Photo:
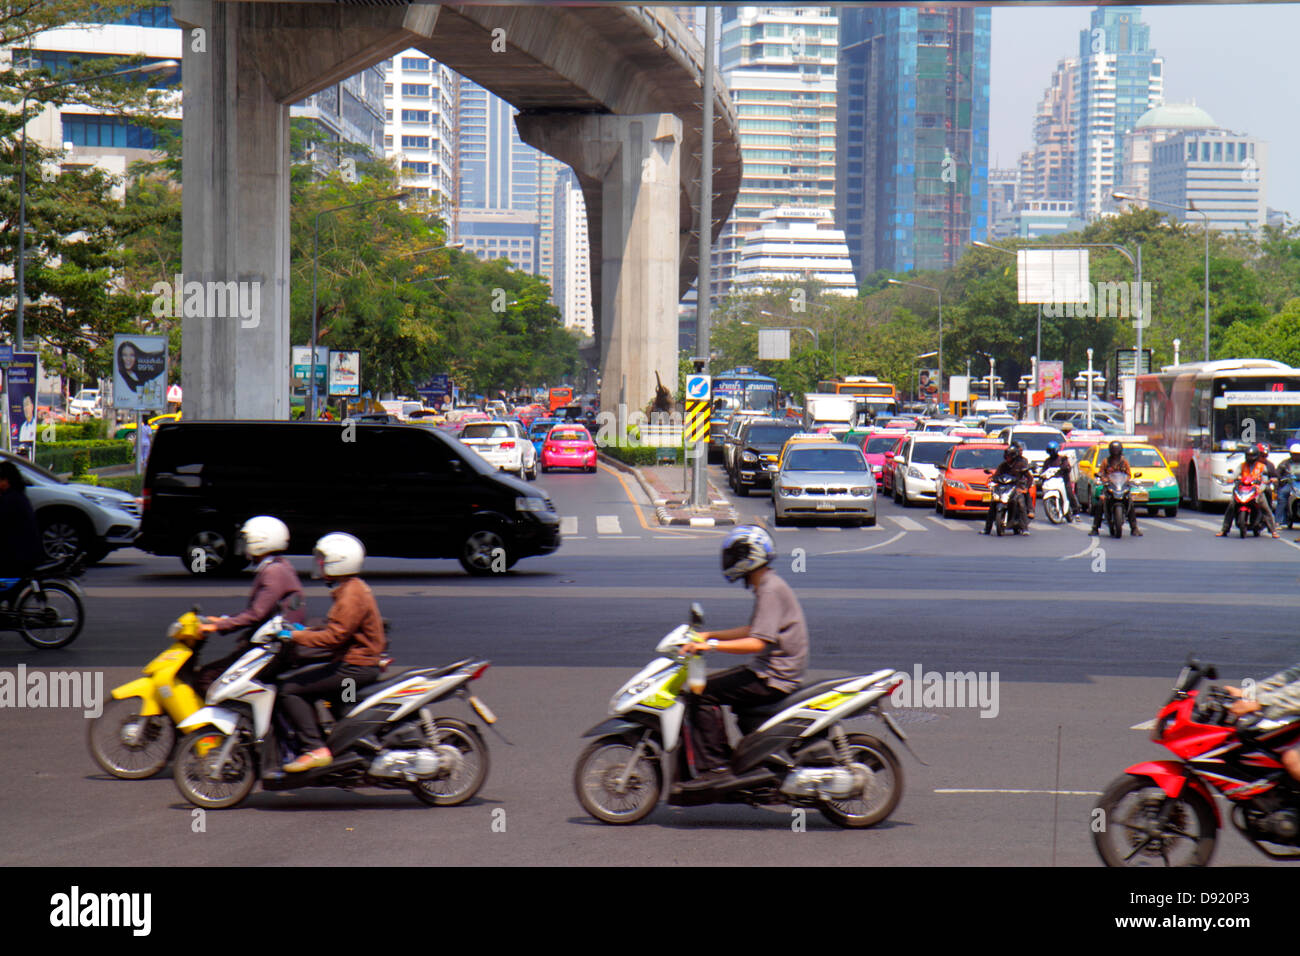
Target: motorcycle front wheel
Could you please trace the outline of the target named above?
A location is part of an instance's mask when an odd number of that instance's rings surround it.
[[[93,758],[102,769],[116,777],[124,779],[143,779],[153,776],[165,767],[175,743],[175,725],[166,713],[142,717],[140,712],[143,702],[138,696],[124,699],[111,699],[106,703],[102,714],[89,724],[88,741]]]
[[[237,742],[232,749],[219,779],[212,779],[210,773],[213,761],[226,742],[227,736],[216,728],[207,728],[190,734],[181,741],[174,764],[174,779],[181,794],[194,805],[206,809],[223,809],[236,805],[246,798],[256,781],[256,769],[253,752],[244,742]]]
[[[1045,511],[1050,523],[1055,524],[1060,524],[1064,519],[1059,498],[1054,495],[1050,495],[1044,500]]]
[[[479,790],[485,781],[489,767],[488,750],[480,735],[466,723],[450,718],[439,718],[434,721],[440,740],[440,747],[454,748],[458,753],[451,770],[439,776],[418,781],[412,788],[416,796],[429,806],[454,806],[471,799]]]
[[[1247,510],[1238,510],[1237,524],[1240,538],[1244,538],[1250,523]]]
[[[1204,797],[1190,786],[1185,786],[1177,799],[1170,797],[1148,777],[1124,775],[1113,782],[1098,800],[1097,808],[1103,811],[1100,830],[1094,829],[1094,843],[1103,861],[1109,867],[1170,866],[1206,866],[1211,858],[1217,840],[1217,826],[1213,809]],[[1177,852],[1177,861],[1171,856]]]
[[[1110,533],[1113,538],[1118,538],[1122,537],[1124,521],[1124,512],[1123,505],[1117,502],[1112,507],[1110,512],[1109,527]]]
[[[846,738],[853,765],[861,765],[867,770],[869,778],[863,793],[860,797],[844,800],[827,800],[820,803],[817,808],[828,820],[843,828],[867,828],[884,821],[895,809],[901,798],[903,790],[903,771],[896,757],[888,746],[875,737],[865,734],[849,734]]]
[[[619,737],[605,737],[592,742],[580,755],[575,765],[574,780],[576,795],[583,809],[596,819],[608,824],[625,825],[640,821],[654,810],[663,786],[658,762],[643,753],[635,762],[625,782],[620,782],[636,748]]]

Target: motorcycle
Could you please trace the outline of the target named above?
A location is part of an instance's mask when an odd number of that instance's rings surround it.
[[[904,774],[892,749],[873,735],[845,732],[841,722],[855,716],[877,716],[906,747],[906,738],[880,703],[904,680],[900,673],[886,668],[867,675],[835,678],[804,687],[771,704],[736,713],[744,736],[736,743],[730,765],[735,775],[706,790],[683,789],[680,784],[693,778],[692,744],[683,725],[687,707],[680,697],[689,682],[692,693],[704,690],[702,659],[681,650],[694,640],[703,612],[694,604],[690,625],[681,625],[662,638],[655,649],[661,655],[625,683],[610,700],[610,717],[582,735],[595,740],[582,751],[575,764],[574,781],[578,802],[593,818],[608,824],[632,824],[650,814],[666,789],[668,805],[685,806],[721,803],[815,808],[839,827],[862,828],[878,825],[892,813],[902,796]]]
[[[1004,474],[993,479],[990,484],[990,491],[995,512],[994,525],[998,536],[1002,536],[1010,523],[1018,534],[1022,526],[1021,511],[1024,507],[1024,497],[1017,487],[1017,480],[1014,476]]]
[[[1279,477],[1278,488],[1278,494],[1281,495],[1282,488],[1290,486],[1293,490],[1288,499],[1285,518],[1288,529],[1294,528],[1295,524],[1300,521],[1300,491],[1295,488],[1295,476],[1289,472]]]
[[[1265,525],[1260,510],[1267,506],[1262,497],[1262,490],[1259,483],[1239,476],[1234,483],[1232,497],[1232,506],[1236,512],[1235,522],[1241,538],[1245,537],[1249,529],[1257,538]]]
[[[165,766],[172,753],[176,737],[176,726],[198,711],[203,703],[192,685],[196,650],[204,637],[197,608],[180,616],[168,629],[168,636],[174,643],[143,667],[143,676],[113,689],[103,712],[89,727],[88,740],[92,756],[101,768],[114,776],[125,779],[141,779],[153,776]]]
[[[1060,524],[1069,520],[1070,512],[1065,480],[1058,472],[1046,477],[1040,473],[1038,477],[1039,494],[1044,504],[1045,512],[1051,524]]]
[[[1094,489],[1094,497],[1099,498],[1107,523],[1110,536],[1114,538],[1122,538],[1124,523],[1129,520],[1133,503],[1132,482],[1130,476],[1122,472],[1113,472],[1104,481],[1097,484]]]
[[[1229,802],[1231,824],[1268,858],[1284,860],[1300,859],[1300,794],[1283,765],[1279,754],[1300,740],[1300,714],[1281,720],[1261,719],[1255,714],[1235,718],[1227,709],[1237,698],[1213,686],[1204,695],[1197,689],[1202,680],[1217,680],[1216,669],[1190,657],[1175,683],[1172,694],[1157,716],[1152,736],[1181,759],[1150,761],[1133,765],[1107,788],[1097,804],[1106,826],[1094,833],[1094,844],[1107,866],[1174,865],[1204,866],[1210,861],[1223,820],[1210,790],[1211,783]],[[1185,865],[1171,862],[1171,852],[1185,848]]]
[[[194,805],[208,809],[228,808],[243,801],[260,778],[264,791],[336,786],[347,789],[363,786],[410,789],[426,805],[455,806],[473,798],[485,781],[489,765],[488,752],[476,726],[453,718],[434,716],[433,705],[454,696],[463,698],[489,726],[497,720],[485,704],[466,689],[490,667],[489,661],[466,659],[441,668],[416,668],[355,689],[360,700],[339,719],[323,727],[334,760],[327,766],[291,775],[280,770],[293,752],[294,735],[283,719],[273,719],[277,688],[271,680],[293,642],[279,615],[261,626],[249,641],[253,646],[210,686],[205,706],[177,725],[188,734],[178,747],[173,776],[182,795]],[[288,669],[277,676],[280,681],[292,674]]]
[[[83,554],[78,553],[38,567],[27,577],[0,578],[0,631],[16,631],[32,646],[42,649],[52,649],[66,646],[78,636],[84,624],[84,595],[73,579],[83,572]]]

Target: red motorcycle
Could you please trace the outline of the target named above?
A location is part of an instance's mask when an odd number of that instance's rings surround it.
[[[1260,509],[1267,506],[1261,497],[1262,491],[1261,485],[1256,481],[1239,476],[1234,484],[1232,506],[1236,511],[1235,521],[1241,537],[1245,537],[1248,530],[1252,531],[1257,538],[1264,525]]]
[[[1291,779],[1280,760],[1280,753],[1300,741],[1300,714],[1281,720],[1259,719],[1258,713],[1237,718],[1227,710],[1237,698],[1214,686],[1202,694],[1196,689],[1203,679],[1217,680],[1216,669],[1190,658],[1177,679],[1170,699],[1160,711],[1151,737],[1181,758],[1135,764],[1108,786],[1096,805],[1103,815],[1094,825],[1094,843],[1106,866],[1204,866],[1210,861],[1223,820],[1212,795],[1211,784],[1230,802],[1232,824],[1261,852],[1273,859],[1300,859],[1300,785]]]

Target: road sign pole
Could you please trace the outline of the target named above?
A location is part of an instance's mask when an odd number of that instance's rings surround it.
[[[698,371],[687,376],[686,389],[686,412],[683,443],[686,453],[693,456],[692,469],[693,480],[691,494],[691,507],[703,508],[708,504],[707,481],[706,471],[712,403],[710,376]],[[704,368],[704,363],[697,357],[695,364],[697,369]]]

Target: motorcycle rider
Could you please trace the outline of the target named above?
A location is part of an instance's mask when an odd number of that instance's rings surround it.
[[[1043,481],[1048,480],[1057,475],[1061,477],[1065,486],[1070,510],[1067,519],[1072,522],[1075,516],[1081,513],[1071,477],[1071,470],[1072,464],[1069,458],[1060,452],[1060,443],[1052,439],[1046,444],[1047,457],[1044,462],[1040,473]]]
[[[1277,468],[1277,476],[1279,480],[1279,488],[1275,513],[1275,524],[1280,525],[1288,520],[1289,501],[1295,492],[1294,484],[1300,481],[1300,439],[1292,442],[1288,447],[1289,458],[1283,460]]]
[[[1276,673],[1257,685],[1252,699],[1241,699],[1229,707],[1230,713],[1239,716],[1263,710],[1263,719],[1280,719],[1300,711],[1300,663]],[[1281,761],[1293,780],[1300,782],[1300,746],[1293,746],[1282,752]],[[1239,687],[1225,686],[1224,690],[1235,697],[1242,698],[1244,693]]]
[[[287,623],[304,623],[305,605],[301,583],[297,573],[284,555],[289,546],[289,530],[283,522],[273,516],[261,515],[248,519],[241,528],[246,553],[250,558],[259,559],[246,608],[236,615],[205,618],[199,625],[205,636],[246,630],[245,637],[237,642],[234,653],[204,666],[195,674],[195,690],[202,696],[214,680],[248,650],[247,637],[273,616],[281,614]]]
[[[333,602],[325,626],[294,631],[292,635],[294,643],[303,647],[332,648],[334,653],[330,662],[296,673],[280,687],[280,700],[285,715],[298,733],[305,752],[282,768],[287,772],[298,772],[330,765],[333,756],[324,743],[314,710],[314,700],[337,696],[339,691],[350,686],[353,690],[378,678],[380,658],[387,644],[383,621],[371,589],[359,576],[366,552],[360,540],[347,533],[335,532],[324,536],[315,544],[314,555],[320,575],[327,581],[333,593]]]
[[[1269,457],[1271,446],[1266,442],[1259,442],[1256,446],[1260,453],[1262,463],[1266,469],[1268,480],[1264,488],[1264,492],[1267,508],[1271,513],[1274,509],[1274,490],[1277,486],[1278,476],[1277,468],[1273,464]]]
[[[1108,448],[1108,456],[1099,467],[1094,480],[1102,483],[1103,487],[1111,474],[1122,473],[1131,477],[1132,472],[1128,462],[1124,457],[1122,443],[1118,441],[1110,441]],[[1105,495],[1104,491],[1093,504],[1093,524],[1089,534],[1093,536],[1099,535],[1100,526],[1105,508]],[[1144,536],[1138,527],[1136,510],[1130,501],[1128,512],[1131,537]]]
[[[26,494],[26,484],[17,465],[9,461],[2,461],[0,465],[0,577],[26,577],[43,559],[43,550],[33,509]]]
[[[1257,445],[1251,445],[1246,449],[1244,462],[1238,476],[1239,481],[1253,481],[1261,486],[1261,496],[1256,499],[1255,506],[1263,519],[1273,538],[1279,538],[1279,532],[1274,521],[1274,517],[1263,499],[1263,487],[1268,478],[1268,473]],[[1215,535],[1221,537],[1226,535],[1231,528],[1238,509],[1230,502],[1226,510],[1222,527]]]
[[[794,591],[770,566],[775,557],[775,544],[766,530],[754,525],[736,527],[722,543],[722,571],[728,582],[744,579],[746,588],[754,591],[754,607],[749,625],[724,630],[698,632],[695,642],[684,646],[683,652],[689,654],[717,651],[737,655],[759,654],[757,660],[709,676],[702,693],[687,695],[695,753],[697,778],[682,785],[686,789],[706,789],[729,777],[730,751],[722,705],[731,705],[734,710],[766,704],[785,697],[799,687],[807,662],[809,642],[805,617]]]
[[[1020,497],[1019,513],[1014,533],[1029,536],[1028,523],[1028,490],[1033,477],[1029,462],[1023,455],[1023,446],[1018,440],[1010,444],[1004,453],[1004,460],[995,470],[990,478],[990,488],[995,480],[1004,475],[1012,475],[1016,480],[1017,493]],[[996,518],[997,501],[991,501],[983,534],[990,534]]]

